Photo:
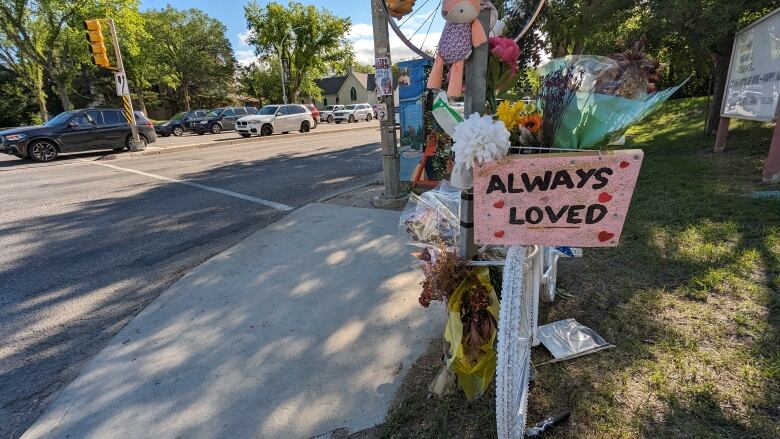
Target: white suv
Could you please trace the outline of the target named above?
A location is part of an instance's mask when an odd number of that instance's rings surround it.
[[[334,123],[334,112],[345,109],[344,105],[330,105],[323,108],[320,112],[320,122]]]
[[[315,122],[310,111],[301,105],[293,104],[288,105],[269,105],[265,106],[254,115],[241,118],[236,122],[236,131],[243,137],[249,137],[252,135],[269,136],[275,133],[281,132],[286,134],[292,131],[309,132],[311,128],[315,126]]]
[[[353,123],[360,120],[371,121],[373,118],[373,108],[368,104],[347,105],[344,109],[334,112],[334,118],[336,123],[346,122]]]

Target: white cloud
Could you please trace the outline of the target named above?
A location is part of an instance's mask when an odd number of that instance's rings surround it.
[[[241,47],[249,47],[248,40],[253,34],[253,30],[247,30],[246,32],[238,33],[237,36]]]
[[[371,24],[359,23],[352,26],[348,35],[348,38],[351,40],[367,37],[373,37],[373,27]]]
[[[237,61],[240,65],[245,66],[249,65],[258,60],[258,58],[253,50],[240,50],[235,52],[235,54]]]

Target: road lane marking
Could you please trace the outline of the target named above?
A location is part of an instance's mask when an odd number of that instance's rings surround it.
[[[276,209],[282,211],[290,211],[294,209],[293,207],[283,204],[231,191],[219,188],[204,185],[184,180],[149,173],[141,171],[93,161],[82,160],[82,161],[93,164],[106,167],[117,170],[131,173],[155,179],[184,185],[201,189],[252,202]]]

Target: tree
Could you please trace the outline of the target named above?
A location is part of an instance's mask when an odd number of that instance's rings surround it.
[[[287,8],[276,2],[271,2],[262,7],[255,1],[245,7],[245,13],[251,35],[247,42],[253,45],[258,56],[266,60],[275,55],[279,59],[289,60],[290,74],[288,92],[294,103],[302,93],[316,93],[316,87],[312,88],[313,78],[320,75],[352,56],[352,51],[343,51],[342,47],[348,47],[349,43],[345,37],[351,26],[350,18],[339,18],[326,9],[319,9],[314,6],[305,6],[299,3],[290,2]]]
[[[707,132],[715,133],[718,127],[731,54],[735,35],[738,30],[763,15],[780,6],[780,0],[745,0],[729,2],[715,2],[707,0],[651,0],[648,5],[652,14],[647,24],[661,35],[673,68],[678,69],[682,68],[705,77],[711,77],[714,95],[707,126]]]
[[[2,36],[0,36],[0,70],[1,70],[16,77],[17,83],[23,85],[34,98],[38,106],[38,115],[42,122],[48,119],[48,113],[46,101],[47,96],[43,89],[44,85],[43,70],[40,65],[32,61],[26,54],[16,51],[13,45],[6,42]],[[3,87],[11,87],[7,82]]]
[[[271,103],[282,102],[282,91],[280,77],[280,64],[276,58],[275,62],[257,61],[247,66],[240,68],[238,72],[238,79],[242,92],[248,95],[259,99],[261,107],[266,102]]]
[[[22,84],[22,80],[16,74],[4,69],[0,69],[0,127],[18,126],[42,122],[40,115],[36,114],[37,104],[34,97],[30,96],[26,85]]]
[[[78,66],[87,60],[87,49],[83,37],[82,21],[87,18],[105,17],[137,12],[138,8],[138,0],[0,0],[0,33],[10,48],[8,52],[18,59],[25,58],[27,62],[35,63],[41,68],[46,76],[54,82],[55,88],[64,109],[71,109],[71,103],[68,93],[70,82],[78,71]]]
[[[180,89],[186,112],[190,110],[193,96],[199,93],[209,99],[225,97],[233,85],[236,62],[233,50],[229,40],[225,37],[226,31],[224,24],[197,9],[179,10],[167,5],[165,9],[147,11],[143,13],[146,29],[153,37],[148,43],[148,53],[144,54],[155,59],[155,68],[162,68],[162,81]]]

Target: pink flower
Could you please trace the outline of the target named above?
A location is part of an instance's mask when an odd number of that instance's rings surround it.
[[[513,70],[513,72],[516,72],[518,59],[520,55],[520,49],[513,39],[502,37],[491,37],[489,40],[489,49],[491,54],[496,57]]]

